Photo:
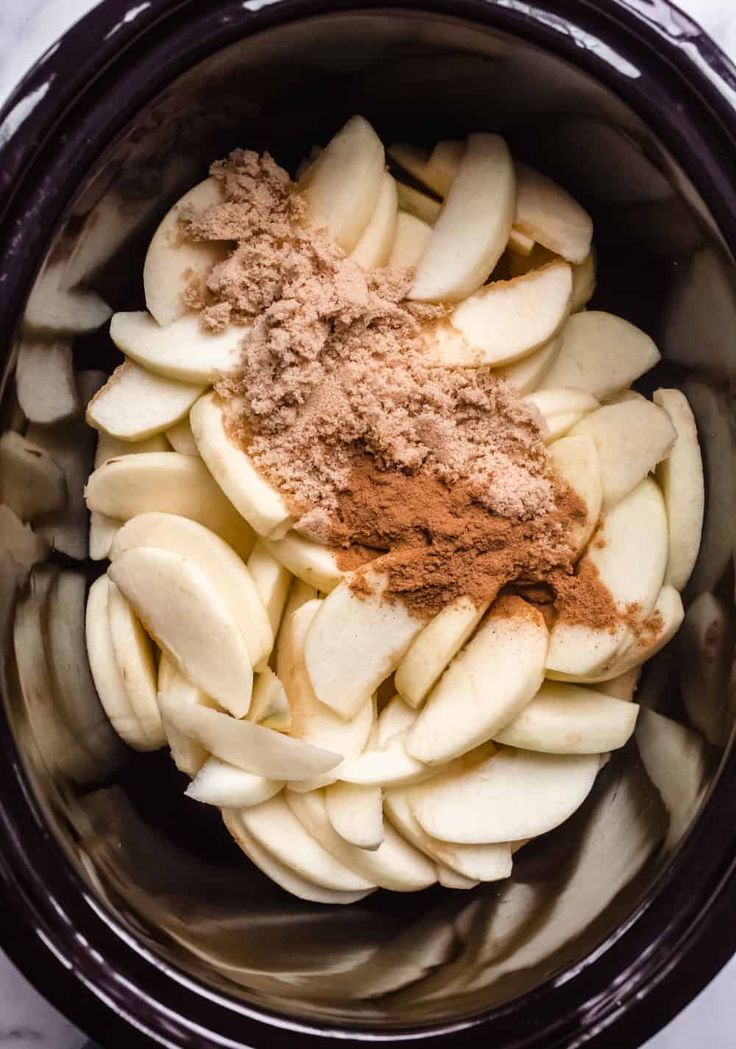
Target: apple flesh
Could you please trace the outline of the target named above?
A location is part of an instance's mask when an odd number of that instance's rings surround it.
[[[182,454],[199,457],[199,453],[191,431],[188,415],[165,431],[166,440],[174,451]]]
[[[398,214],[395,235],[388,260],[387,266],[392,269],[415,269],[426,247],[431,235],[431,227],[427,222],[404,210],[400,210]]]
[[[380,711],[369,744],[378,748],[383,748],[396,736],[407,731],[412,726],[416,719],[418,712],[405,702],[401,695],[395,695]]]
[[[380,786],[365,786],[342,782],[337,782],[325,790],[326,812],[333,829],[346,842],[359,848],[374,851],[380,846],[384,839],[382,792]]]
[[[385,787],[412,784],[425,779],[432,775],[434,770],[411,755],[407,749],[408,732],[397,733],[383,745],[367,749],[353,758],[346,760],[339,770],[339,778],[343,781],[360,785]]]
[[[544,345],[529,355],[498,369],[498,373],[520,394],[527,394],[536,390],[545,374],[549,371],[562,345],[561,338],[557,335],[551,339]]]
[[[202,386],[184,383],[156,375],[128,360],[115,370],[104,387],[97,393],[87,407],[86,420],[89,425],[122,439],[138,441],[163,431],[186,415],[203,390]]]
[[[260,539],[255,544],[247,562],[247,566],[260,597],[270,623],[274,637],[277,635],[292,578],[287,569],[272,556]]]
[[[524,399],[527,404],[536,408],[543,420],[545,429],[544,438],[547,443],[554,441],[563,436],[587,414],[599,407],[599,401],[590,394],[582,390],[563,388],[538,390],[528,395]]]
[[[516,164],[517,193],[514,228],[555,253],[573,263],[581,263],[590,253],[593,225],[590,216],[564,189],[542,174],[524,165]]]
[[[573,268],[573,287],[570,306],[570,313],[576,313],[585,308],[595,292],[596,286],[596,260],[595,253],[592,249],[584,260]]]
[[[229,372],[237,366],[242,351],[241,345],[247,336],[247,329],[236,325],[229,325],[221,332],[215,333],[204,330],[200,315],[196,313],[187,314],[163,328],[146,311],[114,313],[110,323],[110,337],[117,347],[131,360],[152,372],[169,379],[206,386],[214,383],[220,374]]]
[[[210,757],[203,765],[185,791],[186,796],[201,803],[212,805],[222,808],[246,808],[261,804],[276,795],[283,788],[283,781],[276,781],[248,772],[214,758]]]
[[[432,228],[437,221],[442,209],[441,203],[436,199],[398,180],[397,187],[398,204],[401,211],[409,214]]]
[[[185,678],[165,653],[161,652],[159,656],[158,681],[158,699],[164,731],[169,747],[171,757],[177,768],[191,778],[195,777],[210,756],[208,750],[196,739],[180,730],[177,726],[167,715],[162,696],[167,696],[170,705],[215,708],[215,703],[204,692]]]
[[[398,212],[398,197],[396,183],[392,176],[384,171],[379,195],[374,211],[360,238],[349,257],[366,269],[379,268],[387,264],[395,240]]]
[[[673,586],[665,585],[661,590],[652,610],[651,615],[657,626],[657,630],[644,628],[620,653],[614,663],[607,670],[605,675],[591,679],[603,682],[602,691],[608,692],[607,686],[610,679],[621,677],[650,659],[669,643],[677,632],[684,619],[684,609],[679,592]]]
[[[600,460],[595,442],[591,436],[581,434],[561,438],[551,443],[549,447],[550,459],[557,472],[579,498],[585,510],[585,520],[572,522],[570,529],[570,541],[574,549],[574,560],[578,557],[588,543],[598,523],[601,511],[603,494]]]
[[[295,576],[325,593],[330,592],[340,583],[345,574],[338,565],[334,550],[328,547],[304,538],[294,531],[290,531],[280,540],[262,539],[263,544],[270,554]]]
[[[249,719],[264,727],[283,732],[289,733],[292,726],[291,712],[286,692],[280,679],[269,667],[265,667],[256,677],[254,685],[249,715]]]

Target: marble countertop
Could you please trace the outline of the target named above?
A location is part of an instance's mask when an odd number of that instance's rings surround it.
[[[75,21],[95,5],[94,0],[26,0],[23,4],[6,0],[0,3],[0,53],[4,56],[0,68],[0,103],[32,63]],[[86,1037],[48,1005],[0,952],[0,1049],[81,1049],[86,1043]],[[736,1026],[736,961],[735,957],[715,980],[668,1026],[645,1045],[644,1049],[688,1049],[697,1044],[713,1049],[733,1049]],[[736,5],[733,0],[679,0],[680,7],[697,21],[736,59]]]

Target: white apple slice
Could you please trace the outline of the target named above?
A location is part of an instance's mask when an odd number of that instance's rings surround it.
[[[636,666],[631,669],[595,685],[596,690],[610,697],[628,702],[632,701],[636,693],[641,670],[640,666]]]
[[[430,155],[429,148],[410,143],[398,142],[389,146],[386,151],[388,157],[404,171],[418,181],[427,184],[424,177]]]
[[[178,453],[192,456],[199,457],[199,453],[191,429],[188,416],[186,416],[164,432],[166,439],[173,450]]]
[[[128,361],[115,370],[104,387],[97,393],[87,407],[86,420],[89,425],[125,440],[142,440],[164,430],[186,415],[203,390],[202,386],[179,382],[156,375],[132,362]]]
[[[256,677],[254,685],[249,715],[249,719],[262,726],[277,731],[289,733],[292,726],[291,712],[285,689],[280,679],[269,667],[265,667]]]
[[[551,461],[558,473],[580,499],[585,509],[585,519],[573,522],[570,527],[570,539],[575,551],[575,559],[583,551],[598,523],[602,506],[603,490],[600,461],[595,441],[591,435],[581,434],[577,436],[569,436],[558,439],[549,445],[549,452]]]
[[[63,263],[47,265],[35,281],[25,307],[23,323],[25,329],[46,334],[83,334],[96,331],[109,320],[112,310],[98,294],[91,290],[78,288],[68,289],[61,286]]]
[[[566,388],[537,390],[524,398],[525,403],[536,408],[542,417],[546,430],[544,436],[545,442],[549,443],[564,435],[588,413],[599,407],[599,401],[586,391]]]
[[[306,666],[316,694],[321,701],[345,718],[353,718],[379,685],[394,669],[423,625],[423,621],[409,612],[403,603],[391,601],[383,596],[386,579],[373,569],[364,572],[360,594],[352,588],[350,580],[345,580],[327,596],[314,619],[307,635],[305,650]]]
[[[642,397],[602,406],[584,417],[569,433],[567,440],[584,435],[593,438],[598,454],[603,495],[603,511],[609,510],[630,492],[668,455],[676,439],[676,432],[664,410]]]
[[[582,263],[590,251],[593,228],[592,219],[567,191],[542,174],[522,164],[516,164],[517,193],[514,227],[545,247],[573,263]]]
[[[328,819],[323,792],[317,791],[306,794],[296,794],[287,790],[284,797],[297,818],[311,835],[339,861],[380,887],[398,892],[418,891],[436,882],[437,876],[434,865],[398,835],[390,825],[384,826],[384,840],[376,851],[365,850],[349,844],[336,833]]]
[[[611,678],[619,678],[653,657],[675,636],[684,618],[684,611],[680,594],[673,586],[665,585],[661,590],[650,615],[635,638],[621,651],[616,660],[607,670],[605,674],[588,680],[602,682],[601,691],[611,694],[607,686]]]
[[[339,777],[341,781],[367,786],[376,785],[389,787],[412,784],[419,782],[433,775],[435,770],[410,755],[407,749],[408,731],[403,731],[396,734],[383,745],[368,749],[354,757],[345,761],[339,768]]]
[[[110,565],[109,574],[131,605],[147,631],[182,672],[235,717],[243,717],[249,709],[252,687],[252,665],[241,633],[226,602],[212,581],[194,561],[166,549],[146,547],[124,550]]]
[[[506,143],[500,136],[483,133],[469,135],[465,152],[427,247],[418,265],[409,298],[427,301],[459,301],[476,291],[489,276],[505,248],[511,228],[515,203],[515,181],[513,165]]]
[[[548,389],[564,387],[582,389],[600,399],[630,385],[660,360],[660,354],[651,338],[638,328],[621,318],[602,311],[585,311],[571,315],[562,329],[563,343],[558,357],[542,382],[542,388]]]
[[[235,445],[228,435],[225,423],[224,405],[214,393],[201,397],[190,411],[190,424],[199,452],[221,489],[239,512],[259,535],[269,538],[282,538],[295,520],[285,500],[267,481],[255,467],[246,452]]]
[[[426,221],[404,210],[399,209],[394,240],[387,263],[389,269],[415,269],[426,247],[432,232],[431,227]]]
[[[118,520],[92,511],[90,515],[89,538],[89,555],[92,560],[96,561],[108,559],[112,543],[122,523]]]
[[[663,497],[655,482],[647,477],[603,518],[578,566],[578,573],[595,572],[609,592],[623,620],[612,629],[595,628],[559,619],[551,631],[547,662],[547,676],[579,679],[604,674],[616,661],[623,648],[633,640],[633,630],[623,621],[628,607],[636,607],[643,621],[649,615],[661,589],[668,552],[667,521]]]
[[[437,765],[459,756],[491,738],[495,732],[514,717],[537,692],[543,680],[548,634],[543,616],[537,609],[517,597],[511,596],[498,599],[472,639],[454,660],[432,692],[409,733],[408,752],[424,764]]]
[[[570,313],[576,313],[586,307],[596,290],[596,259],[594,250],[591,250],[584,260],[573,268],[573,286],[570,305]]]
[[[157,674],[153,648],[142,626],[125,597],[111,579],[108,591],[108,607],[109,625],[114,655],[122,681],[133,711],[143,731],[150,749],[162,747],[166,742],[157,701]]]
[[[18,402],[29,422],[47,425],[61,421],[79,413],[80,403],[74,379],[71,344],[64,341],[40,342],[23,339],[19,345],[15,373]]]
[[[346,574],[338,565],[335,551],[331,548],[304,538],[294,531],[289,531],[283,539],[275,540],[263,539],[262,543],[271,555],[296,577],[326,593],[334,589],[342,580]]]
[[[398,212],[398,197],[396,183],[390,174],[383,172],[381,187],[372,216],[349,257],[366,269],[379,268],[387,264],[395,238]]]
[[[347,842],[359,848],[374,851],[380,846],[384,839],[382,792],[380,786],[364,786],[341,782],[337,782],[327,788],[325,795],[326,813],[336,833]]]
[[[167,452],[171,450],[171,446],[163,433],[159,433],[140,441],[125,441],[104,431],[99,431],[97,435],[97,444],[94,459],[94,469],[98,468],[110,459],[131,454],[139,454],[147,452]]]
[[[243,340],[247,337],[248,329],[235,325],[228,325],[222,332],[212,333],[203,328],[199,314],[193,313],[185,315],[165,327],[161,327],[146,311],[114,313],[110,323],[110,337],[117,347],[130,359],[152,372],[169,379],[206,386],[214,383],[220,375],[237,367],[242,351]]]
[[[124,521],[143,513],[154,512],[177,514],[200,523],[221,537],[243,558],[247,558],[253,546],[253,532],[223,494],[203,463],[193,457],[173,452],[149,452],[119,457],[108,461],[90,475],[84,492],[89,510]]]
[[[219,536],[198,523],[178,515],[159,513],[147,513],[136,516],[125,523],[116,535],[110,550],[110,558],[114,563],[125,551],[146,547],[160,548],[180,555],[196,564],[219,591],[240,631],[253,667],[258,670],[264,668],[273,647],[274,637],[268,617],[255,584],[245,564]]]
[[[607,696],[598,691],[567,683],[549,681],[544,683],[535,697],[516,717],[495,734],[495,741],[518,748],[553,754],[600,754],[623,747],[634,731],[639,709],[635,704]]]
[[[292,577],[289,571],[273,557],[260,540],[257,541],[247,562],[247,566],[267,614],[275,637],[277,635],[285,605]]]
[[[385,808],[389,819],[399,833],[418,849],[437,863],[474,882],[487,882],[499,880],[509,877],[512,869],[511,851],[508,844],[481,844],[459,845],[442,841],[429,835],[417,821],[410,806],[414,788],[387,790],[385,797]]]
[[[202,803],[227,808],[244,808],[258,805],[275,796],[283,788],[283,781],[272,780],[246,771],[221,761],[217,758],[210,757],[203,765],[185,791],[186,796]]]
[[[587,798],[599,769],[598,755],[574,756],[551,755],[511,749],[496,752],[490,747],[475,753],[465,768],[451,769],[414,789],[411,807],[417,820],[427,833],[443,840],[465,844],[499,843],[531,838],[552,830],[572,815]]]
[[[165,326],[173,323],[185,314],[186,308],[183,299],[183,293],[191,282],[205,277],[213,265],[223,260],[230,245],[224,241],[191,241],[184,236],[179,217],[189,211],[202,212],[224,200],[221,184],[211,177],[196,185],[181,197],[165,215],[155,232],[148,248],[144,264],[143,275],[144,290],[147,309],[160,325]]]
[[[374,211],[382,188],[385,158],[383,145],[370,124],[362,116],[353,116],[331,140],[304,174],[298,185],[308,204],[310,224],[325,229],[335,242],[348,253],[354,249],[369,222]]]
[[[572,283],[571,268],[566,262],[556,262],[507,281],[494,281],[461,303],[446,322],[441,322],[427,332],[429,353],[444,366],[497,366],[517,361],[538,349],[554,337],[567,316]]]
[[[182,732],[166,714],[166,705],[162,701],[162,696],[167,696],[171,705],[188,706],[214,707],[214,701],[184,677],[165,653],[161,652],[159,656],[158,683],[158,702],[165,734],[168,742],[172,759],[177,768],[191,778],[196,776],[210,755],[207,749],[196,739]]]
[[[530,237],[519,229],[512,227],[509,236],[509,240],[507,246],[507,250],[511,253],[524,258],[529,257],[534,249],[535,243],[534,239]]]
[[[663,491],[669,526],[669,556],[664,581],[682,591],[690,578],[699,551],[704,515],[704,485],[703,468],[695,420],[685,395],[677,389],[657,389],[653,395],[653,401],[665,410],[677,434],[676,440],[667,458],[661,461],[657,468],[657,479]]]
[[[417,713],[400,695],[396,695],[384,706],[379,715],[369,744],[378,748],[383,748],[396,736],[407,731],[412,726],[416,719]]]
[[[510,364],[498,369],[498,373],[520,394],[527,394],[536,390],[544,376],[551,367],[559,352],[562,344],[561,336],[557,335],[544,345],[533,353]]]
[[[489,601],[477,606],[470,598],[462,597],[453,602],[437,614],[422,630],[414,640],[398,664],[395,674],[395,687],[404,700],[412,707],[419,707],[448,665],[472,634],[488,608]]]
[[[398,180],[397,187],[398,204],[401,211],[407,213],[431,227],[435,225],[439,217],[442,207],[439,201],[415,188]]]
[[[62,470],[48,451],[16,432],[6,431],[0,438],[0,501],[11,508],[22,520],[29,521],[59,509],[66,502],[66,484]]]
[[[444,140],[437,143],[429,156],[422,181],[431,189],[443,198],[447,196],[457,175],[466,150],[466,142],[462,140]]]

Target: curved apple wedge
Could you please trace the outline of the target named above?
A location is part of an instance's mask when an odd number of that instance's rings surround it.
[[[398,199],[396,183],[390,174],[383,172],[381,186],[374,210],[369,221],[349,257],[366,269],[379,268],[387,264],[395,238],[398,212]]]
[[[563,437],[549,445],[550,458],[557,472],[581,500],[585,510],[584,520],[574,521],[570,528],[570,540],[575,550],[575,559],[580,554],[587,544],[598,523],[601,511],[603,493],[600,462],[595,441],[590,435],[582,435]]]
[[[157,701],[157,674],[153,646],[130,604],[112,580],[108,590],[108,607],[109,625],[113,651],[123,685],[129,699],[133,712],[143,731],[150,749],[162,747],[166,741]]]
[[[596,289],[596,258],[595,251],[591,250],[584,260],[573,267],[573,287],[570,306],[570,313],[576,313],[584,308],[593,296]]]
[[[382,793],[380,786],[364,786],[342,782],[338,782],[327,788],[325,794],[326,812],[332,826],[339,836],[348,843],[362,849],[376,850],[384,840]]]
[[[396,695],[384,706],[379,715],[369,744],[378,748],[383,748],[396,736],[407,731],[412,726],[416,719],[417,713],[400,695]]]
[[[127,361],[115,370],[106,383],[94,396],[87,407],[86,418],[89,425],[122,439],[134,441],[145,439],[170,427],[186,415],[203,390],[204,386],[181,382],[154,374],[131,361]]]
[[[203,328],[200,315],[195,312],[184,316],[163,328],[145,311],[114,313],[110,323],[110,338],[127,357],[155,374],[174,380],[206,386],[214,383],[221,374],[229,372],[237,366],[241,353],[241,345],[248,329],[235,325],[229,325],[220,333],[210,332]]]
[[[267,728],[286,733],[290,732],[292,725],[291,711],[286,693],[281,680],[269,667],[265,667],[256,677],[253,690],[251,705],[248,716],[250,720]]]
[[[500,136],[483,133],[469,135],[466,149],[426,249],[419,261],[409,297],[416,300],[433,301],[459,301],[476,291],[491,273],[507,244],[515,207],[515,180],[512,160],[505,142]]]
[[[521,749],[553,754],[600,754],[623,747],[634,732],[639,709],[637,705],[608,696],[598,691],[567,683],[549,681],[544,683],[537,694],[520,714],[495,734],[495,741]]]
[[[404,731],[396,734],[383,745],[367,749],[353,758],[345,761],[340,767],[338,775],[341,781],[367,786],[378,785],[389,787],[416,783],[427,778],[433,774],[434,770],[409,754],[407,748],[408,731]]]
[[[562,342],[559,334],[529,355],[498,369],[498,374],[504,378],[519,394],[526,394],[536,390],[544,376],[550,369],[560,350]]]
[[[247,562],[247,566],[267,614],[275,638],[280,625],[292,578],[290,572],[274,558],[259,539],[255,544]]]
[[[409,754],[425,764],[437,765],[463,754],[491,738],[495,732],[514,717],[537,692],[543,680],[548,633],[543,616],[537,609],[516,596],[498,598],[472,640],[455,659],[432,692],[409,734],[407,746]]]
[[[255,583],[244,563],[220,537],[202,525],[179,515],[160,513],[145,513],[132,518],[117,532],[110,549],[110,561],[115,562],[125,551],[146,547],[164,549],[188,559],[198,566],[219,591],[240,631],[252,664],[257,669],[261,669],[266,663],[274,642],[273,632]]]
[[[593,678],[588,680],[599,682],[601,691],[608,693],[607,685],[611,679],[618,678],[652,658],[669,643],[680,628],[684,618],[684,608],[679,592],[673,586],[662,586],[649,618],[644,623],[637,637],[633,639],[629,646],[623,649],[614,663],[603,676]]]
[[[468,757],[463,767],[453,768],[414,789],[411,807],[418,822],[428,834],[446,841],[464,844],[499,843],[531,838],[552,830],[572,815],[587,798],[599,769],[598,755],[574,756],[541,754],[528,751],[507,749],[496,752],[490,745]]]
[[[526,403],[536,408],[542,417],[546,430],[544,437],[546,443],[554,441],[563,436],[586,415],[599,407],[599,401],[586,391],[566,388],[537,390],[524,398]]]
[[[327,546],[309,540],[291,530],[283,539],[274,540],[262,539],[263,544],[272,556],[294,575],[323,592],[328,593],[340,583],[346,573],[339,568],[334,550]]]
[[[399,210],[397,218],[395,236],[388,259],[387,266],[392,269],[402,269],[415,268],[424,251],[431,236],[432,228],[429,223],[405,210]]]
[[[442,203],[435,198],[399,180],[397,186],[398,203],[401,211],[409,214],[430,227],[430,234],[442,210]]]
[[[542,174],[522,164],[516,164],[517,193],[514,228],[555,253],[574,263],[581,263],[589,255],[593,230],[592,219],[567,191]]]
[[[194,561],[169,550],[151,547],[139,547],[122,552],[109,567],[109,575],[125,596],[148,632],[183,673],[235,717],[244,717],[250,704],[253,674],[251,661],[241,633],[224,599],[211,580]]]
[[[204,692],[182,675],[165,653],[161,652],[159,656],[158,679],[158,701],[164,730],[172,759],[177,768],[191,778],[196,776],[210,755],[207,749],[197,740],[181,731],[166,714],[166,704],[162,702],[162,697],[167,696],[171,706],[199,706],[212,708],[216,705]]]
[[[165,431],[165,437],[167,442],[174,451],[189,456],[199,457],[199,453],[191,431],[188,416],[187,416]]]
[[[223,402],[212,392],[199,399],[190,412],[190,425],[201,456],[218,484],[235,508],[260,536],[275,538],[281,538],[295,521],[285,500],[258,471],[246,453],[232,442],[226,430]]]
[[[244,770],[224,762],[217,758],[210,757],[203,765],[185,791],[186,796],[202,803],[224,808],[244,808],[261,804],[277,794],[283,787],[283,781],[272,780]]]

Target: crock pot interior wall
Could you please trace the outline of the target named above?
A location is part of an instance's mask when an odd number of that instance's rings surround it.
[[[189,975],[274,1010],[350,1023],[413,1023],[468,1015],[501,1004],[585,957],[637,907],[686,831],[714,775],[732,726],[729,701],[732,574],[723,489],[710,495],[704,549],[691,599],[706,591],[723,618],[716,659],[695,626],[647,666],[639,694],[644,709],[635,740],[605,767],[586,806],[567,825],[518,853],[513,879],[467,893],[433,890],[412,897],[380,893],[348,909],[312,906],[287,897],[263,878],[229,841],[217,812],[182,798],[184,783],[166,754],[132,755],[113,780],[81,790],[52,773],[51,741],[31,725],[11,666],[11,715],[32,785],[61,844],[126,930]],[[81,284],[97,289],[115,310],[143,308],[141,269],[145,246],[157,219],[181,190],[204,176],[209,161],[236,146],[267,148],[291,170],[314,142],[323,142],[355,111],[371,119],[386,143],[399,139],[427,143],[477,130],[501,130],[518,155],[555,175],[589,207],[596,221],[600,288],[590,306],[616,311],[648,330],[664,350],[703,369],[705,382],[736,367],[725,341],[736,323],[732,271],[698,195],[639,119],[609,92],[567,64],[516,40],[440,18],[369,13],[327,17],[274,29],[212,56],[156,98],[103,157],[71,207],[31,299],[41,311],[52,280],[56,295]],[[104,332],[74,339],[75,366],[111,370],[118,357]],[[732,435],[729,422],[703,448],[721,471],[732,472]],[[646,386],[680,385],[692,370],[663,362]],[[6,429],[21,427],[10,384],[3,409]],[[38,319],[29,308],[24,339]]]

